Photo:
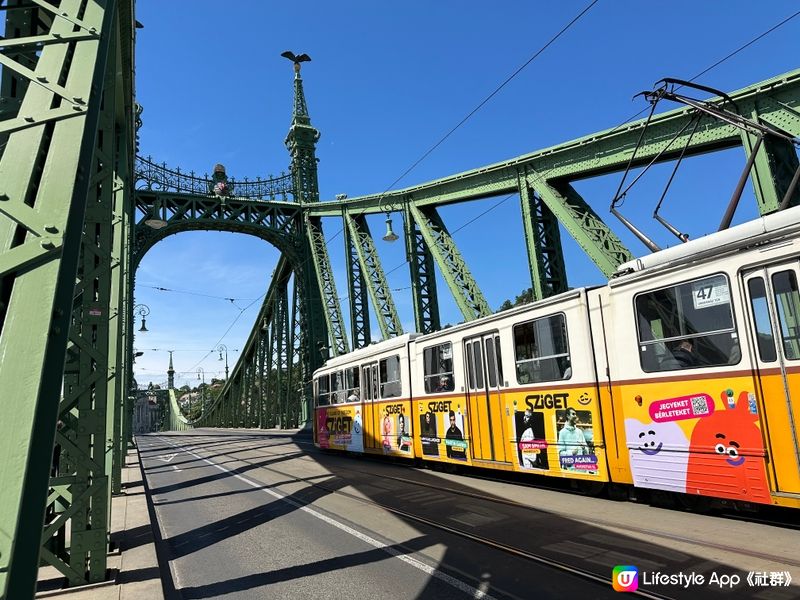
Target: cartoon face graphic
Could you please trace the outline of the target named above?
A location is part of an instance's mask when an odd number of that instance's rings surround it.
[[[766,476],[762,433],[757,424],[758,414],[750,410],[750,394],[745,391],[740,393],[734,406],[732,393],[722,391],[721,396],[723,408],[715,410],[709,417],[699,419],[692,432],[690,457],[687,473],[687,492],[708,495],[761,502],[770,502],[769,485]]]
[[[657,437],[655,432],[652,428],[645,431],[642,431],[638,434],[639,442],[638,450],[649,456],[657,455],[663,447],[663,442],[659,440],[656,447]]]
[[[685,492],[687,465],[689,457],[689,440],[680,426],[675,422],[657,422],[643,423],[636,419],[625,419],[626,434],[632,472],[635,486],[677,492]]]
[[[721,441],[716,444],[714,448],[717,454],[727,455],[726,462],[733,466],[741,466],[745,460],[745,456],[740,456],[739,453],[740,443],[730,439],[728,447],[724,443],[726,439],[725,434],[717,433],[714,437]]]
[[[763,454],[763,441],[760,429],[756,425],[757,415],[748,411],[748,392],[741,392],[735,406],[724,410],[718,410],[709,417],[700,419],[692,432],[691,446],[692,451],[711,453],[719,457],[719,464],[725,463],[735,467],[743,466],[747,459],[743,451],[751,455],[754,451]],[[721,395],[722,403],[727,406],[728,396],[724,391]]]

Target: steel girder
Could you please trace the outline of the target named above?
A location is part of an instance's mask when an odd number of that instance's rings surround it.
[[[566,268],[561,243],[558,219],[537,194],[530,189],[525,179],[521,176],[519,186],[521,208],[534,300],[539,300],[568,290]]]
[[[173,409],[172,425],[184,429],[198,426],[295,427],[309,419],[309,393],[304,374],[308,372],[305,332],[301,325],[305,312],[302,306],[303,292],[297,284],[298,277],[289,260],[282,256],[274,273],[271,284],[250,336],[228,380],[216,399],[201,418],[191,422],[181,416],[177,404]],[[288,291],[293,275],[292,304],[288,304]]]
[[[349,227],[345,225],[343,229],[345,245],[345,258],[347,265],[348,298],[350,307],[351,327],[351,338],[354,349],[366,347],[371,341],[368,293],[364,273],[362,269],[358,251]]]
[[[536,172],[529,172],[525,177],[526,184],[540,196],[545,204],[564,226],[606,277],[610,277],[616,270],[619,265],[633,259],[633,255],[629,251],[594,211],[568,183],[554,184],[545,180]]]
[[[14,399],[0,424],[0,592],[6,598],[33,597],[41,542],[43,558],[63,572],[73,583],[100,580],[105,576],[110,475],[105,455],[109,384],[109,346],[118,343],[111,331],[112,242],[115,166],[116,128],[126,129],[127,123],[114,124],[117,52],[123,52],[119,37],[133,37],[130,2],[118,14],[116,2],[65,0],[57,7],[36,0],[22,9],[6,11],[6,39],[0,41],[4,99],[9,98],[1,116],[0,135],[7,141],[0,157],[0,324],[0,388],[6,398]],[[78,371],[65,383],[62,428],[57,435],[63,459],[58,476],[49,482],[68,341],[71,351],[66,368]],[[63,535],[57,533],[70,518],[74,524],[68,554]],[[41,536],[32,532],[40,531],[49,499],[48,527]],[[131,56],[122,56],[119,63],[130,70]],[[9,85],[24,79],[36,85]],[[131,148],[120,147],[121,154],[132,155]],[[74,409],[65,410],[74,399]]]
[[[343,216],[350,241],[354,244],[360,268],[359,274],[366,280],[367,286],[376,314],[383,339],[403,334],[402,328],[390,290],[376,249],[365,216],[360,214],[352,215],[346,211]]]
[[[433,257],[419,226],[411,214],[409,203],[405,201],[403,214],[404,224],[404,231],[407,259],[409,263],[416,332],[429,333],[441,329],[436,280]]]
[[[445,204],[516,192],[518,172],[532,169],[548,179],[573,180],[624,170],[637,143],[646,120],[641,119],[514,158],[415,186],[346,200],[330,200],[306,207],[313,216],[332,217],[339,216],[344,208],[366,214],[385,213],[384,205],[392,204],[398,205],[411,196],[417,206]],[[729,94],[739,107],[741,114],[751,115],[757,112],[759,119],[795,135],[800,135],[800,70],[795,70]],[[644,166],[662,150],[692,117],[692,109],[682,108],[653,116],[638,152],[633,167]],[[708,117],[704,117],[686,152],[687,157],[742,145],[738,128]],[[661,157],[662,162],[674,159],[689,139],[689,128],[671,146],[674,150]]]
[[[301,207],[294,203],[239,200],[183,194],[136,190],[136,207],[143,214],[136,226],[136,239],[133,252],[135,266],[154,244],[170,235],[184,231],[201,230],[215,230],[250,234],[268,241],[296,262],[301,261],[302,245],[300,229],[297,224],[301,220]],[[155,230],[144,224],[153,215],[168,223],[161,229]]]
[[[798,167],[798,158],[796,148],[788,141],[771,137],[765,137],[756,157],[751,177],[760,214],[764,215],[778,210],[785,194]],[[782,110],[781,106],[776,107],[774,99],[767,97],[755,103],[754,111],[748,116],[755,121],[762,121],[796,136],[800,136],[800,112]],[[749,158],[756,141],[754,137],[741,132],[742,145]],[[800,188],[796,188],[788,206],[794,206],[800,203]]]
[[[419,207],[413,203],[408,206],[412,216],[446,281],[465,320],[468,321],[491,314],[491,310],[446,227],[434,207]]]
[[[330,335],[329,347],[333,356],[337,356],[349,352],[348,340],[344,332],[341,307],[323,233],[321,219],[312,217],[305,217],[305,231],[311,251],[311,256],[324,306],[324,316],[328,331]],[[305,270],[309,270],[306,265]]]

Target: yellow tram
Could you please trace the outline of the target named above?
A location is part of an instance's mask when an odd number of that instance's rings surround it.
[[[619,484],[746,503],[761,503],[800,507],[800,226],[799,206],[623,264],[607,286],[581,288],[427,335],[407,334],[331,359],[314,374],[314,439],[317,447],[403,457],[589,481]]]

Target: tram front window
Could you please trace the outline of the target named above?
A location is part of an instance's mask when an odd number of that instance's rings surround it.
[[[637,295],[635,300],[641,368],[646,372],[654,372],[736,364],[742,357],[730,301],[730,290],[727,277],[721,274]]]

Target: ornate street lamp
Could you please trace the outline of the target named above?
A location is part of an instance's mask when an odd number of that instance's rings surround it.
[[[229,376],[228,355],[228,351],[227,346],[223,344],[218,344],[217,350],[219,353],[219,361],[223,361],[223,351],[224,353],[225,366],[226,382]]]
[[[146,327],[146,318],[150,313],[150,309],[147,305],[143,304],[136,304],[133,309],[134,315],[139,315],[142,319],[141,328],[137,331],[144,332],[150,331]]]
[[[202,374],[202,385],[200,389],[201,395],[201,417],[204,412],[204,395],[205,387],[204,374],[204,370],[202,367],[198,367],[197,372],[197,379],[200,380]],[[190,408],[190,415],[191,413],[191,406]]]

